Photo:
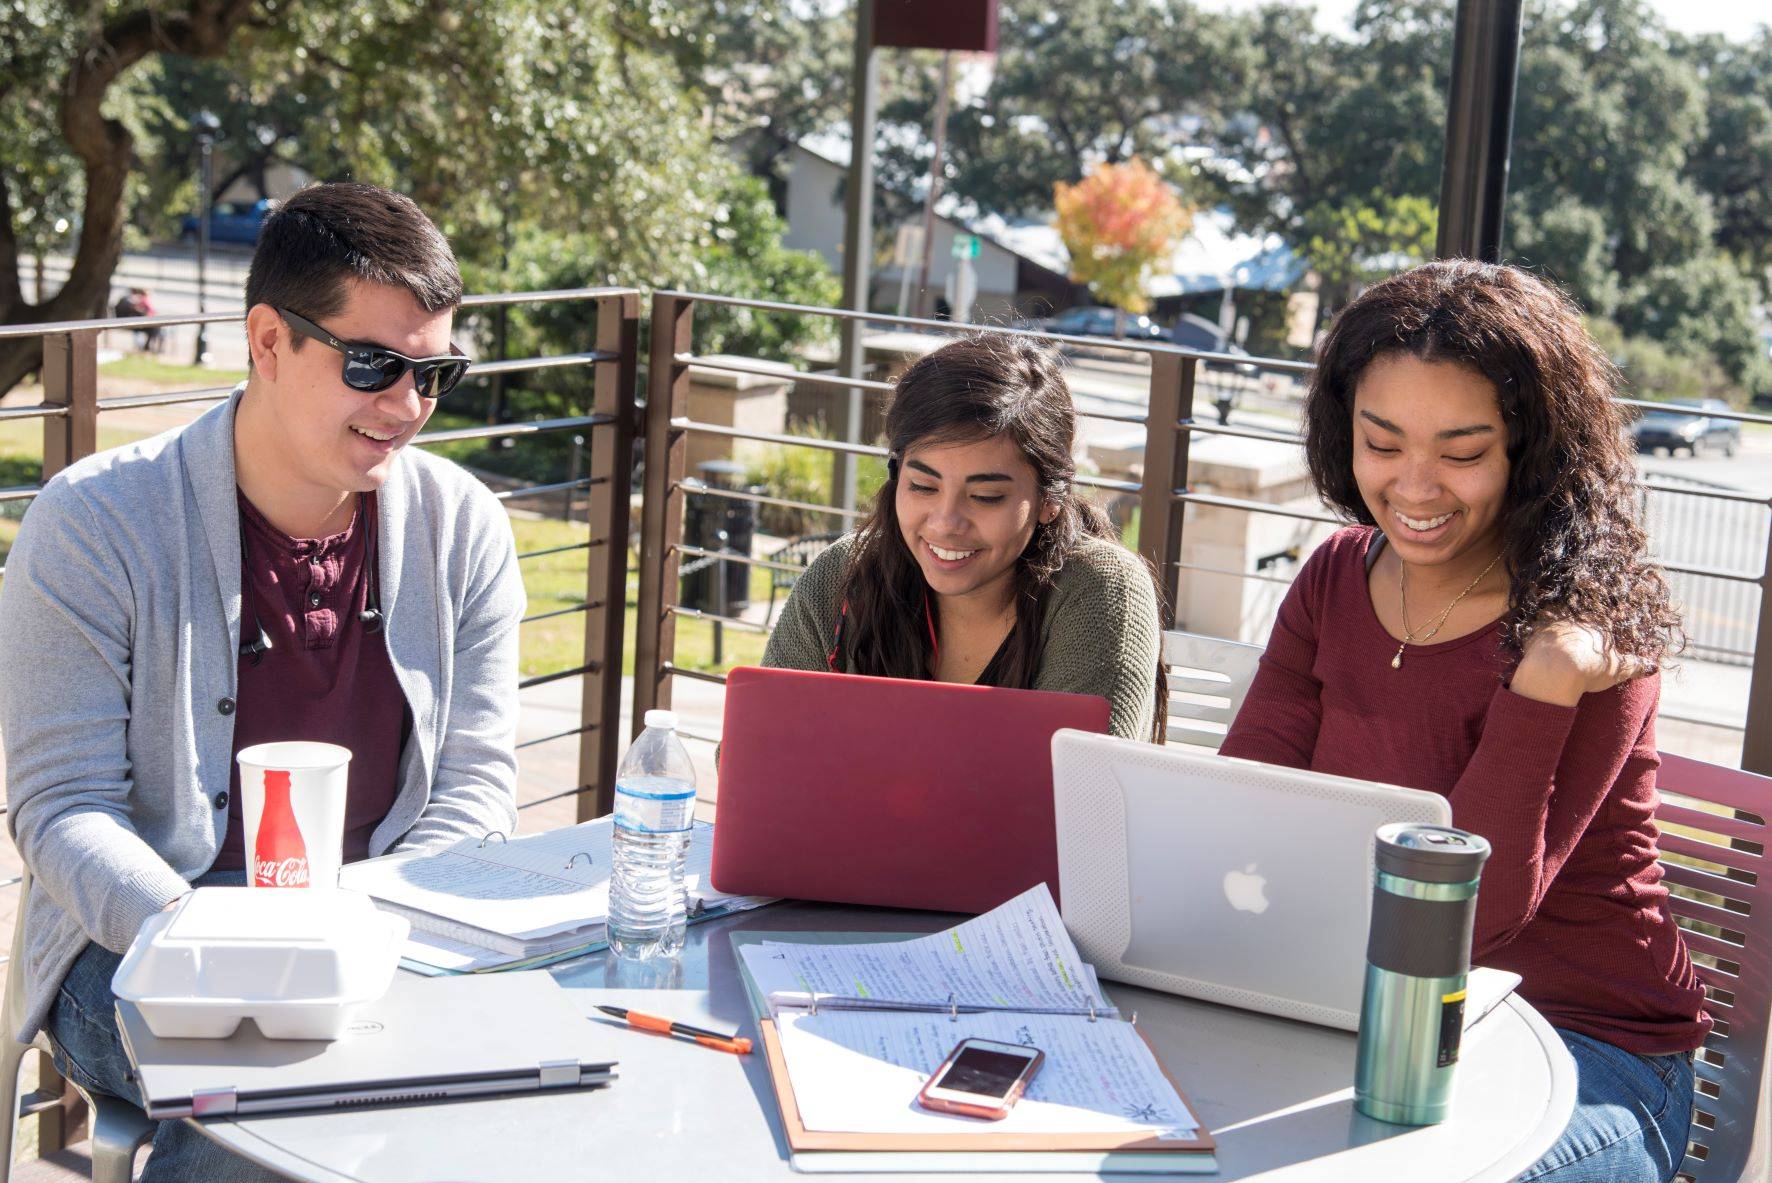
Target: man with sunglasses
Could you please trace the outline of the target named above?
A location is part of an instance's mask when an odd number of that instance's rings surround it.
[[[367,185],[327,184],[301,191],[266,220],[246,284],[250,375],[227,401],[182,429],[78,462],[46,485],[23,521],[0,591],[0,731],[5,741],[10,829],[33,880],[24,917],[28,1011],[22,1038],[47,1030],[61,1070],[86,1088],[134,1099],[115,1026],[110,978],[142,922],[200,884],[242,884],[246,868],[235,753],[255,742],[320,739],[350,748],[345,859],[514,829],[517,633],[525,602],[507,517],[489,490],[453,464],[407,446],[470,365],[450,336],[462,284],[448,242],[409,198]],[[161,1123],[143,1180],[271,1179],[181,1122]]]

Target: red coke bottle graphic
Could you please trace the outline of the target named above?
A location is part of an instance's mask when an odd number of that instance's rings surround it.
[[[310,877],[306,846],[292,810],[290,772],[267,769],[264,773],[264,799],[256,840],[254,856],[254,887],[309,887]]]

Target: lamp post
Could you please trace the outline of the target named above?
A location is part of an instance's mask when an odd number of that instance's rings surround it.
[[[200,317],[206,313],[205,291],[207,258],[208,254],[213,181],[212,176],[212,146],[221,126],[217,116],[203,109],[195,117],[192,123],[199,151],[197,252],[197,310]],[[204,365],[207,360],[205,324],[200,320],[197,326],[194,365]]]

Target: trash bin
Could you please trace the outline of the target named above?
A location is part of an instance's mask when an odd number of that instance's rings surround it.
[[[710,551],[727,550],[749,558],[756,528],[756,503],[709,496],[689,496],[685,510],[684,536],[687,543]],[[687,556],[681,566],[682,582],[679,599],[683,606],[730,616],[737,615],[749,606],[749,564]],[[709,460],[697,466],[702,482],[717,488],[737,488],[746,468],[730,460]],[[720,597],[720,586],[715,583],[716,573],[724,580],[724,601]]]

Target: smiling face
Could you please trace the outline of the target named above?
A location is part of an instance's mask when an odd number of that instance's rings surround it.
[[[418,397],[410,370],[387,390],[366,394],[343,383],[343,355],[322,342],[299,337],[272,308],[261,304],[250,310],[247,330],[253,357],[253,380],[275,420],[279,444],[276,461],[286,486],[298,486],[307,497],[374,491],[388,480],[394,455],[420,431],[435,409],[435,401]],[[414,358],[448,354],[453,311],[426,312],[408,291],[387,285],[350,281],[343,308],[318,320],[321,327],[346,343],[379,345]]]
[[[1368,366],[1357,381],[1353,403],[1353,473],[1364,503],[1403,561],[1414,566],[1489,562],[1499,547],[1509,474],[1508,437],[1495,388],[1484,376],[1462,366],[1397,354],[1380,358]]]
[[[932,591],[943,597],[980,596],[1007,600],[1013,566],[1026,549],[1038,521],[1052,521],[1058,507],[1043,505],[1037,489],[1037,473],[1013,440],[1003,435],[975,441],[911,446],[903,455],[894,504],[901,534]]]

